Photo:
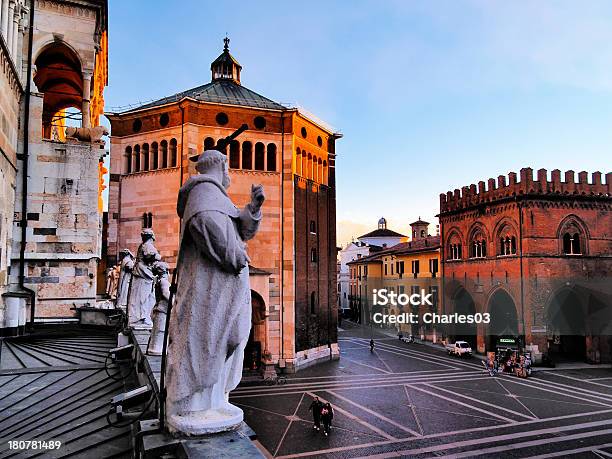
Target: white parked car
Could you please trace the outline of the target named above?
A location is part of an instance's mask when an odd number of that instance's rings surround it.
[[[472,349],[469,343],[465,341],[458,341],[451,344],[447,344],[445,348],[449,355],[454,355],[459,357],[468,356],[472,356]]]

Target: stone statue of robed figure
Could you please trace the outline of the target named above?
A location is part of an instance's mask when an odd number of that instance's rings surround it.
[[[200,174],[189,178],[179,192],[177,210],[182,220],[181,242],[177,267],[177,280],[176,299],[170,316],[166,379],[167,386],[166,421],[170,431],[191,435],[197,435],[234,429],[243,421],[243,411],[228,402],[228,395],[239,383],[242,375],[243,355],[251,327],[251,298],[249,280],[248,259],[245,242],[256,235],[262,217],[261,208],[265,198],[262,185],[252,186],[250,202],[241,211],[232,203],[226,191],[230,183],[226,156],[215,150],[207,150],[198,158],[196,168]]]

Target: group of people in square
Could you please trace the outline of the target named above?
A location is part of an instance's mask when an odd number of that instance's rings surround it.
[[[331,429],[331,425],[334,413],[331,403],[327,402],[322,402],[317,396],[309,407],[309,411],[312,411],[313,419],[313,427],[315,431],[321,431],[321,423],[323,426],[323,432],[325,436],[329,435]]]

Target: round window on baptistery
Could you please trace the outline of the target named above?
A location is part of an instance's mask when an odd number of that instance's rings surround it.
[[[307,136],[307,131],[305,127],[302,127],[301,130],[301,134],[303,138],[306,138]]]
[[[255,129],[263,130],[266,126],[266,120],[265,118],[261,116],[258,116],[254,118],[254,126],[257,128]]]
[[[142,122],[140,119],[136,119],[135,121],[134,119],[132,126],[133,132],[139,132],[142,128]]]
[[[227,124],[229,120],[229,119],[227,114],[223,112],[219,112],[216,116],[216,120],[217,124],[222,125],[222,126]]]
[[[167,113],[163,113],[160,117],[159,122],[162,127],[164,127],[168,125],[169,121],[169,116]]]
[[[318,136],[317,139],[317,143],[319,147],[321,147],[323,143],[321,136]]]

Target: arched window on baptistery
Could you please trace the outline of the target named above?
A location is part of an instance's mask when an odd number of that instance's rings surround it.
[[[238,140],[234,140],[230,142],[229,161],[229,167],[232,169],[240,169],[240,144]]]
[[[151,145],[151,151],[152,165],[150,169],[155,170],[159,169],[159,158],[158,143],[156,142],[152,142]]]
[[[297,175],[301,175],[302,173],[302,154],[300,149],[299,146],[296,150],[295,159],[295,174]]]
[[[139,172],[141,169],[141,150],[139,145],[134,146],[133,155],[133,164],[132,171],[135,172]]]
[[[169,153],[170,168],[171,167],[177,167],[177,142],[174,138],[170,140]]]
[[[248,141],[244,141],[242,145],[242,164],[241,168],[244,170],[253,170],[253,164],[252,143]]]
[[[149,147],[148,143],[144,143],[142,146],[142,157],[141,164],[143,165],[142,170],[144,171],[148,171],[150,167]]]
[[[127,146],[125,150],[124,161],[124,172],[129,175],[132,171],[132,148],[131,146]]]
[[[269,171],[276,171],[276,153],[277,149],[276,144],[272,143],[271,143],[267,145],[266,160],[266,170]]]
[[[168,143],[165,139],[160,142],[161,154],[161,167],[163,168],[167,168],[168,166]]]
[[[264,171],[265,169],[265,146],[262,142],[257,142],[255,145],[255,162],[254,160],[255,165],[254,169],[260,171]]]

